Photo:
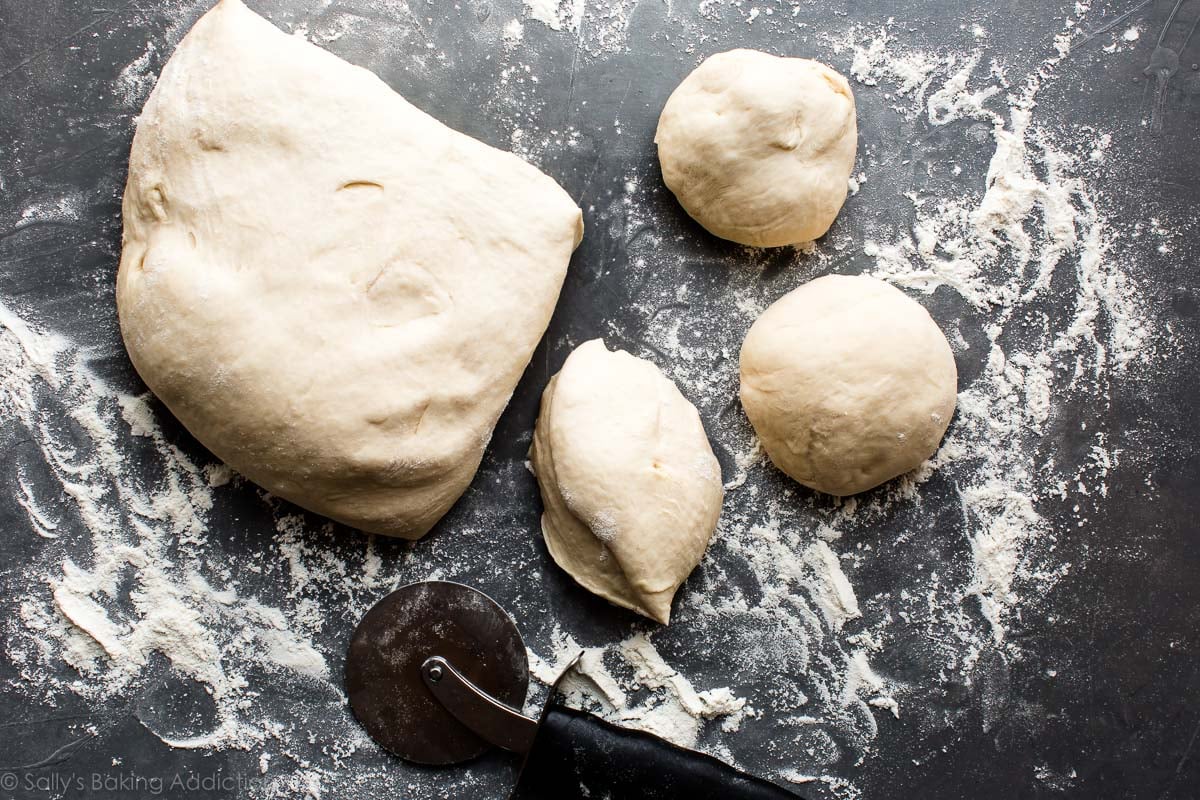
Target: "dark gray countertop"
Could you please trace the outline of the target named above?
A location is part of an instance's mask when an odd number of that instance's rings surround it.
[[[1149,334],[1133,367],[1071,380],[1075,356],[1062,356],[1048,387],[1049,418],[1009,443],[1013,456],[987,462],[1010,473],[1028,462],[1043,532],[1025,549],[1003,642],[994,642],[972,585],[971,538],[983,524],[962,492],[981,483],[979,460],[967,452],[906,495],[870,492],[854,515],[799,489],[760,463],[727,499],[723,530],[682,593],[674,624],[661,631],[584,593],[551,563],[537,534],[536,486],[523,464],[542,388],[573,346],[596,336],[659,363],[699,407],[729,480],[751,440],[736,397],[736,350],[755,310],[814,275],[875,269],[863,242],[893,240],[920,222],[909,196],[979,199],[996,142],[978,114],[941,126],[896,95],[896,78],[853,82],[859,109],[861,186],[816,252],[751,252],[709,237],[683,214],[658,178],[652,136],[659,109],[672,88],[706,54],[740,45],[821,59],[848,74],[855,50],[885,28],[898,53],[981,54],[973,85],[984,86],[993,59],[1015,92],[1055,54],[1054,38],[1079,11],[1074,2],[905,0],[685,3],[674,0],[588,4],[581,32],[525,18],[521,41],[505,48],[502,27],[525,13],[519,1],[267,0],[250,4],[285,30],[303,26],[312,40],[372,71],[437,119],[501,148],[517,150],[559,180],[584,209],[587,234],[573,261],[555,317],[499,425],[472,488],[427,539],[417,544],[375,541],[280,505],[241,480],[213,489],[203,542],[166,551],[174,576],[190,563],[217,589],[231,586],[300,625],[330,669],[324,684],[267,668],[228,647],[226,670],[249,681],[242,722],[274,726],[243,748],[172,749],[161,739],[204,731],[217,701],[155,654],[118,690],[63,663],[59,634],[35,628],[65,559],[92,564],[92,536],[45,446],[50,438],[96,447],[72,412],[89,401],[76,380],[59,387],[12,370],[14,314],[42,335],[61,335],[60,366],[78,355],[112,392],[143,392],[120,343],[112,288],[120,249],[120,199],[134,119],[166,57],[207,3],[0,0],[0,290],[9,355],[0,384],[0,599],[5,611],[0,644],[0,778],[0,797],[301,797],[319,782],[323,797],[503,797],[513,767],[498,754],[455,772],[412,769],[357,741],[339,692],[342,653],[358,614],[392,584],[435,575],[476,584],[512,611],[532,650],[548,655],[558,627],[586,646],[605,646],[647,630],[660,653],[699,689],[727,686],[762,713],[731,733],[707,724],[699,745],[776,780],[809,774],[828,778],[791,787],[815,798],[1200,797],[1200,457],[1196,392],[1200,297],[1200,36],[1191,36],[1175,64],[1157,44],[1179,47],[1200,14],[1200,2],[1093,1],[1070,53],[1044,75],[1033,123],[1081,157],[1080,178],[1099,203],[1110,245],[1103,257],[1128,280]],[[807,583],[769,572],[741,546],[771,518],[807,544],[822,523],[840,528],[833,543],[863,611],[840,632],[752,612],[777,582],[805,597]],[[978,307],[947,287],[916,295],[952,335],[964,392],[986,382],[987,325],[1009,308],[1014,353],[1026,327],[1055,326],[1081,296],[1078,252],[1069,254],[1045,294],[1025,304]],[[114,444],[133,486],[156,486],[171,465],[216,463],[161,407],[151,404],[165,438],[153,446],[124,428]],[[901,715],[828,695],[844,683],[850,655],[873,636],[869,659],[899,702]],[[174,776],[222,776],[223,786],[155,791]],[[1099,345],[1115,340],[1105,301],[1126,291],[1111,284],[1100,293]],[[36,535],[30,493],[53,518],[55,540]],[[96,496],[115,510],[129,504],[115,477]],[[1093,164],[1080,147],[1107,134],[1112,140]],[[105,605],[116,615],[133,602],[127,585]],[[979,447],[959,416],[950,436]],[[1004,92],[988,102],[1010,124]],[[1051,473],[1064,481],[1061,493],[1039,484]],[[376,584],[355,583],[370,568],[383,576]],[[955,71],[943,62],[934,89]],[[1018,270],[1007,256],[993,270]]]

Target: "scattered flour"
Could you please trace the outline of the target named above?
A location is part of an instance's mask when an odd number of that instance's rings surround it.
[[[1008,633],[1018,615],[1040,613],[1036,600],[1072,567],[1052,555],[1058,530],[1042,509],[1050,501],[1079,506],[1106,493],[1106,479],[1121,455],[1101,421],[1078,420],[1084,455],[1041,452],[1067,397],[1099,397],[1155,358],[1157,341],[1093,170],[1107,159],[1113,136],[1100,129],[1064,130],[1038,106],[1038,93],[1079,39],[1088,4],[1081,4],[1040,63],[1024,78],[984,55],[989,33],[974,25],[967,50],[936,52],[908,46],[907,28],[894,24],[850,29],[814,45],[843,60],[861,95],[878,94],[907,130],[960,131],[982,148],[977,156],[931,167],[932,180],[905,193],[913,224],[874,223],[865,243],[834,233],[818,245],[786,254],[743,250],[691,272],[686,237],[663,225],[653,162],[637,163],[615,187],[585,186],[589,233],[624,240],[620,258],[584,267],[639,287],[631,304],[641,322],[601,321],[604,333],[659,364],[701,409],[730,475],[726,508],[709,556],[683,590],[672,626],[646,634],[636,624],[604,643],[583,646],[558,624],[528,633],[532,675],[549,685],[579,657],[560,686],[570,704],[736,761],[740,730],[759,729],[781,742],[776,777],[845,799],[863,795],[854,773],[890,721],[919,702],[923,687],[902,682],[881,666],[898,637],[922,631],[941,678],[967,684],[984,678],[987,655],[1021,656]],[[333,635],[388,590],[411,579],[461,575],[456,542],[440,536],[411,549],[372,540],[347,546],[336,532],[265,495],[262,559],[229,565],[209,539],[222,492],[255,491],[226,466],[186,455],[158,427],[163,413],[151,398],[124,394],[97,376],[90,350],[38,326],[36,314],[0,297],[0,417],[16,437],[36,444],[14,459],[18,499],[39,552],[13,616],[5,624],[5,656],[22,671],[12,688],[51,703],[68,696],[118,703],[156,676],[164,659],[176,681],[201,687],[213,706],[200,724],[146,727],[175,747],[252,750],[264,779],[253,798],[342,796],[372,787],[370,796],[482,796],[469,774],[423,793],[417,778],[381,758],[345,712]],[[860,253],[867,270],[914,292],[957,299],[980,323],[955,322],[947,332],[959,353],[970,353],[983,370],[960,395],[956,421],[932,463],[862,498],[818,499],[777,478],[735,403],[737,342],[769,301],[762,273],[779,266],[801,282],[817,269]],[[581,147],[591,133],[552,117],[535,89],[540,78],[524,57],[537,24],[575,42],[580,57],[602,59],[624,51],[638,4],[631,1],[524,0],[489,28],[501,60],[487,113],[504,119],[514,151],[532,159]],[[920,514],[935,475],[957,501],[963,541],[945,563],[916,558],[900,589],[871,596],[854,591],[859,568],[932,534]],[[689,22],[665,4],[683,53],[711,47],[706,21],[735,18],[761,29],[792,24],[802,5],[703,1]],[[130,109],[145,99],[163,54],[150,44],[113,82],[113,93]],[[81,220],[82,198],[66,194],[27,205],[16,226]],[[857,199],[900,180],[883,154],[864,154],[851,185]],[[288,687],[296,718],[272,717],[256,702],[264,671]],[[355,29],[349,17],[299,22],[295,32],[323,44]],[[887,544],[870,537],[877,521],[907,519],[906,540]],[[704,667],[685,677],[665,659],[678,648],[704,654]],[[938,171],[974,179],[977,192],[947,191]],[[1136,231],[1170,249],[1173,235],[1155,222]],[[469,519],[461,532],[492,536],[494,520]],[[531,582],[545,566],[537,557],[523,569]],[[154,468],[134,474],[123,465],[134,460]],[[1131,27],[1115,38],[1134,43],[1141,33]]]
[[[804,551],[801,558],[802,562],[813,574],[812,587],[815,601],[829,626],[836,630],[841,630],[847,621],[861,617],[861,612],[852,586],[842,570],[837,557],[826,541],[819,539],[810,544]]]
[[[47,522],[49,508],[76,527],[76,516],[91,536],[88,565],[67,557],[45,575],[46,590],[19,602],[19,620],[8,621],[9,654],[58,643],[62,658],[81,675],[66,688],[93,699],[113,696],[137,682],[154,654],[165,656],[176,672],[206,687],[217,706],[211,729],[183,739],[161,737],[180,747],[247,747],[258,737],[244,725],[245,669],[251,666],[290,671],[320,682],[329,678],[326,660],[303,634],[295,632],[285,615],[227,587],[214,587],[202,573],[194,546],[202,539],[213,495],[203,472],[163,438],[145,398],[123,395],[106,386],[89,368],[85,354],[63,339],[36,331],[7,308],[0,307],[0,413],[24,426],[37,443],[61,493],[37,498],[26,488],[31,521],[44,530],[57,530],[60,524]],[[144,438],[165,470],[160,479],[147,482],[123,469],[127,451]],[[45,405],[51,396],[75,430],[52,424]],[[46,676],[30,672],[28,679],[43,684]]]
[[[513,19],[503,27],[502,37],[505,49],[510,50],[514,48],[520,44],[524,35],[524,27],[519,19]]]
[[[985,124],[995,144],[981,196],[948,198],[936,193],[908,195],[916,217],[912,232],[886,242],[867,240],[863,251],[875,260],[877,276],[929,293],[945,285],[988,316],[988,355],[983,379],[960,395],[959,422],[935,460],[942,468],[959,459],[977,461],[977,478],[960,487],[976,565],[972,588],[999,641],[1004,635],[1003,616],[1020,601],[1013,588],[1027,545],[1051,535],[1035,504],[1048,491],[1046,478],[1027,463],[1029,447],[1011,447],[1015,440],[1030,444],[1043,433],[1053,411],[1052,397],[1064,369],[1069,372],[1068,389],[1103,389],[1108,378],[1152,357],[1142,303],[1119,260],[1107,257],[1114,238],[1098,207],[1095,187],[1085,179],[1084,160],[1098,161],[1106,143],[1086,154],[1055,145],[1054,133],[1033,123],[1038,90],[1070,48],[1066,48],[1018,86],[1012,88],[993,71],[980,73],[978,53],[960,61],[949,55],[937,73],[946,81],[924,99],[919,91],[902,111],[910,115],[923,107],[929,124],[939,127],[966,119]],[[874,38],[855,76],[863,83],[905,72],[893,66],[911,59],[889,57],[886,36]],[[1076,288],[1069,317],[1059,322],[1038,307],[1053,296],[1052,283],[1060,271],[1073,269]],[[1027,312],[1042,318],[1041,333],[1012,344],[1013,327],[1027,327]],[[1004,111],[992,110],[992,101],[1010,91]],[[980,448],[982,442],[1005,443]]]
[[[143,53],[122,69],[114,83],[114,90],[123,104],[130,108],[138,106],[145,101],[157,78],[157,74],[154,68],[154,62],[159,51],[153,42],[148,42]]]
[[[523,0],[529,19],[539,22],[556,31],[568,31],[575,32],[579,30],[585,7],[585,0]]]
[[[552,685],[563,674],[559,689],[569,706],[591,707],[595,713],[616,723],[652,733],[682,746],[695,747],[704,721],[723,717],[722,730],[735,732],[745,717],[754,713],[745,700],[726,687],[697,691],[689,680],[667,664],[645,633],[636,633],[612,648],[581,648],[574,638],[555,627],[553,639],[554,652],[546,659],[530,651],[531,673],[542,683]],[[623,661],[624,679],[616,678],[604,661],[610,652]],[[629,704],[628,697],[638,690],[649,690],[649,696],[638,704]]]
[[[638,4],[637,0],[612,0],[589,3],[585,0],[523,0],[527,19],[538,22],[557,32],[571,33],[576,36],[577,52],[592,58],[600,58],[624,50],[630,29],[632,15]]]

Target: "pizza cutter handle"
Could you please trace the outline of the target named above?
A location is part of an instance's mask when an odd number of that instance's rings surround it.
[[[624,800],[797,800],[797,795],[734,768],[708,755],[679,747],[651,734],[618,727],[590,714],[560,706],[550,706],[543,717],[510,800],[555,800],[608,797]]]
[[[486,741],[509,751],[524,754],[530,750],[538,728],[538,722],[487,694],[463,675],[446,659],[440,656],[431,656],[423,662],[421,670],[424,682],[440,703],[457,719]]]
[[[797,800],[797,796],[763,780],[754,777],[705,754],[679,747],[651,734],[619,727],[592,715],[550,703],[538,721],[493,698],[470,681],[446,659],[436,655],[425,659],[420,670],[426,687],[453,716],[485,740],[510,751],[525,754],[524,764],[510,800],[563,800],[604,797],[626,800]]]

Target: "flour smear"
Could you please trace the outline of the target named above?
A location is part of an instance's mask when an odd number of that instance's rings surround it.
[[[905,26],[860,27],[816,37],[822,54],[846,66],[859,98],[883,98],[895,119],[929,130],[965,129],[980,146],[981,157],[937,165],[976,188],[971,192],[909,191],[912,226],[873,221],[865,239],[836,235],[786,257],[796,280],[852,253],[863,268],[921,298],[951,298],[979,324],[942,319],[956,352],[983,365],[962,393],[950,433],[931,463],[875,492],[835,502],[803,491],[773,471],[736,404],[736,348],[755,317],[774,299],[762,291],[762,273],[774,255],[748,250],[716,258],[720,277],[693,281],[681,237],[669,236],[653,159],[639,159],[618,186],[584,196],[590,237],[612,237],[622,244],[620,259],[582,266],[630,294],[629,315],[592,332],[655,361],[700,409],[726,465],[727,499],[717,536],[703,564],[681,592],[671,627],[632,622],[603,640],[571,630],[535,587],[555,569],[533,545],[513,549],[525,587],[508,601],[530,644],[536,707],[549,684],[581,653],[563,688],[571,704],[736,762],[770,763],[767,776],[828,797],[861,798],[859,771],[896,719],[920,711],[928,688],[888,673],[892,643],[917,631],[928,644],[928,668],[943,681],[976,684],[990,662],[1022,656],[1010,633],[1021,617],[1052,614],[1040,598],[1073,567],[1055,557],[1056,526],[1044,511],[1047,502],[1085,510],[1103,497],[1121,452],[1100,420],[1079,420],[1080,454],[1045,453],[1044,438],[1068,398],[1106,399],[1113,385],[1140,380],[1162,345],[1096,176],[1112,137],[1100,128],[1063,130],[1038,104],[1039,93],[1069,54],[1089,7],[1084,2],[1028,76],[983,56],[981,49],[929,53],[906,45]],[[21,675],[9,688],[41,704],[115,705],[154,690],[196,699],[182,713],[139,716],[148,730],[175,748],[247,751],[260,772],[251,797],[472,797],[507,779],[470,770],[434,774],[405,771],[377,750],[348,715],[338,677],[347,628],[386,591],[409,581],[494,571],[486,542],[512,520],[472,511],[458,531],[413,545],[353,536],[276,501],[163,430],[167,412],[148,395],[129,395],[99,376],[96,350],[55,332],[37,308],[0,296],[0,423],[7,441],[23,443],[9,467],[34,557],[23,574],[10,578],[17,613],[5,622],[4,654]],[[513,149],[534,160],[585,146],[578,125],[526,133],[536,76],[525,59],[535,35],[575,37],[581,57],[602,61],[625,52],[637,3],[525,0],[488,23],[500,63],[492,109],[510,116]],[[688,54],[705,45],[717,19],[787,31],[800,6],[705,1],[689,15],[666,10],[668,28]],[[854,578],[891,547],[913,546],[946,521],[961,528],[961,542],[943,536],[944,561],[917,555],[897,590],[866,595]],[[151,45],[115,79],[114,95],[132,106],[144,98],[164,49]],[[361,21],[330,14],[297,24],[297,34],[328,43],[355,36]],[[79,220],[77,199],[67,196],[20,209],[18,226]],[[485,491],[528,492],[532,480],[518,463],[485,466]],[[896,178],[888,159],[862,157],[851,190],[861,193]],[[907,521],[907,542],[872,541],[871,527],[887,518]],[[228,499],[258,493],[256,521],[230,517]],[[926,499],[936,487],[952,510],[934,523]],[[221,539],[235,539],[259,557],[230,560]]]

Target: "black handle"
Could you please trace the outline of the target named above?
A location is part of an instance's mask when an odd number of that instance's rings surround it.
[[[573,798],[619,798],[623,800],[797,800],[797,795],[734,768],[710,756],[674,745],[650,734],[617,727],[591,714],[557,706],[547,709],[510,800],[569,800]]]

